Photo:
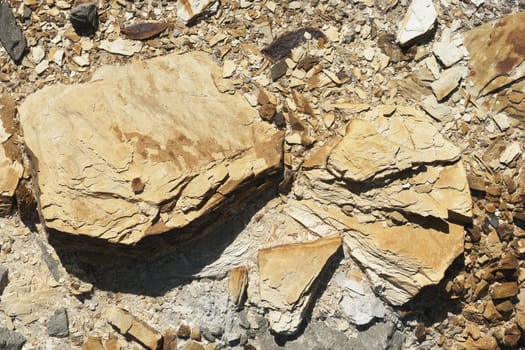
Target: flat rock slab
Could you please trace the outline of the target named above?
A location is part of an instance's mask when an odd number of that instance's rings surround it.
[[[525,76],[525,45],[523,41],[525,34],[525,11],[486,23],[469,31],[464,34],[464,44],[469,52],[469,61],[468,65],[471,71],[468,80],[471,87],[471,93],[474,97],[483,96],[509,84]]]
[[[239,95],[221,94],[213,80],[222,76],[222,71],[207,54],[196,52],[183,55],[174,54],[121,67],[107,66],[98,70],[90,82],[78,85],[56,85],[48,87],[29,96],[19,108],[21,122],[26,145],[30,152],[38,186],[40,211],[47,227],[62,232],[99,238],[115,243],[134,244],[146,236],[184,228],[198,220],[206,221],[240,193],[244,198],[274,184],[280,176],[283,134],[260,120],[256,111]]]
[[[260,250],[258,256],[260,275],[260,292],[261,300],[268,305],[269,313],[268,317],[271,329],[277,333],[292,334],[296,332],[315,293],[318,280],[320,275],[329,261],[341,246],[342,241],[340,235],[335,235],[309,242],[282,245]]]

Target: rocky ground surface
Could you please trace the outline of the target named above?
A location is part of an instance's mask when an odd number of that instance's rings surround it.
[[[5,349],[479,349],[515,349],[525,345],[525,276],[522,272],[525,250],[525,67],[525,2],[485,0],[222,1],[99,1],[11,0],[0,2],[0,142],[0,212],[0,348]]]

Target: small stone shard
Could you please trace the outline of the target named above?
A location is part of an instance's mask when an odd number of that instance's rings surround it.
[[[102,343],[102,339],[101,337],[97,337],[89,336],[86,341],[82,346],[82,350],[105,350],[103,345]]]
[[[165,22],[147,22],[143,23],[139,23],[127,26],[121,29],[121,32],[125,34],[129,39],[136,40],[145,40],[153,37],[163,32],[168,28],[169,24]]]
[[[317,39],[322,38],[326,40],[327,39],[324,33],[317,29],[309,27],[305,27],[294,31],[284,33],[276,39],[267,47],[261,50],[262,53],[268,56],[273,60],[277,61],[290,56],[293,48],[297,46],[305,40],[305,34],[306,34],[313,38]]]
[[[99,19],[98,16],[97,6],[96,2],[94,2],[87,0],[77,0],[71,10],[70,20],[73,27],[76,33],[81,36],[91,36],[97,31]]]
[[[12,60],[16,63],[20,63],[27,49],[27,43],[24,35],[21,29],[17,24],[11,8],[7,3],[3,2],[0,5],[0,41]]]
[[[466,70],[462,67],[452,67],[440,73],[440,78],[432,83],[431,87],[438,101],[442,101],[446,97],[454,90],[458,87],[460,81],[466,74]]]
[[[246,290],[248,282],[248,272],[246,267],[242,266],[232,269],[228,278],[228,291],[232,300],[234,304],[237,308],[241,308],[243,304],[244,300],[246,296]]]
[[[449,67],[460,61],[463,57],[463,52],[457,47],[453,44],[449,42],[438,42],[433,45],[433,53],[440,61],[445,67]]]
[[[137,341],[147,348],[153,350],[157,350],[162,343],[163,338],[161,334],[146,323],[138,319],[125,310],[117,307],[111,307],[106,310],[105,315],[107,321],[117,329],[121,334],[133,337]]]
[[[413,0],[406,13],[405,16],[400,24],[396,39],[401,45],[405,45],[429,32],[432,29],[437,18],[437,14],[432,0]]]
[[[220,4],[218,0],[184,0],[180,1],[177,1],[176,5],[177,17],[179,19],[188,26],[192,26],[201,18],[210,16],[217,12]]]
[[[490,291],[491,297],[494,299],[499,299],[512,297],[517,295],[519,291],[519,287],[517,283],[515,282],[497,282],[491,287]]]
[[[1,296],[3,292],[9,281],[8,278],[8,268],[2,265],[0,265],[0,296]]]
[[[121,55],[127,56],[131,56],[141,51],[142,47],[142,43],[137,41],[126,40],[119,37],[115,41],[102,40],[100,43],[99,48],[108,52]]]
[[[21,350],[25,343],[26,343],[26,339],[22,335],[17,332],[12,331],[5,327],[0,327],[0,348],[8,350]]]
[[[46,324],[48,333],[52,337],[63,338],[69,336],[69,325],[67,313],[66,308],[62,308],[57,310],[51,315]]]
[[[284,334],[292,334],[296,332],[310,303],[315,292],[317,282],[320,275],[332,256],[337,252],[341,245],[341,237],[337,235],[327,237],[309,242],[282,245],[260,250],[258,256],[260,276],[259,286],[261,299],[268,305],[269,311],[268,320],[273,331]]]

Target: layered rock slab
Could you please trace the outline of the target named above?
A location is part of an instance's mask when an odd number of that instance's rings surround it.
[[[68,86],[60,84],[48,87],[29,96],[19,108],[24,137],[35,171],[41,215],[47,227],[61,232],[100,238],[111,242],[134,244],[146,236],[184,228],[217,212],[231,201],[232,196],[242,190],[244,198],[273,184],[280,175],[283,135],[268,124],[258,120],[256,111],[241,96],[221,94],[214,85],[214,78],[221,77],[222,71],[207,54],[195,52],[183,55],[174,54],[121,67],[107,66],[100,68],[88,83]]]
[[[523,80],[525,73],[525,46],[522,39],[525,34],[525,12],[519,12],[500,19],[488,22],[470,30],[464,34],[464,44],[469,53],[469,59],[468,66],[470,70],[467,87],[470,94],[478,106],[482,106],[496,112],[504,111],[511,116],[525,120],[525,84]]]
[[[340,235],[331,235],[314,241],[282,245],[260,250],[258,256],[260,279],[259,283],[261,300],[264,306],[269,309],[268,318],[271,329],[277,333],[292,334],[296,332],[303,319],[305,313],[315,294],[320,275],[327,264],[341,246],[342,241]]]
[[[288,201],[287,213],[305,227],[323,237],[338,232],[343,232],[343,240],[350,249],[351,256],[360,263],[377,292],[393,305],[401,305],[417,294],[422,287],[438,283],[453,260],[463,252],[463,228],[460,223],[472,219],[472,203],[465,170],[460,160],[460,150],[441,135],[429,117],[412,107],[396,106],[393,114],[389,117],[384,116],[380,107],[351,120],[347,126],[343,137],[336,137],[315,151],[305,161],[294,187],[299,201]]]

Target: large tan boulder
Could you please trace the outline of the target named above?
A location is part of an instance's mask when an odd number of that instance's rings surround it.
[[[208,55],[197,52],[183,55],[174,54],[120,67],[108,66],[99,69],[88,83],[77,85],[56,85],[45,88],[28,97],[19,109],[25,141],[35,168],[41,214],[47,228],[76,235],[83,235],[126,244],[134,244],[146,236],[184,228],[190,224],[197,231],[199,222],[208,222],[226,205],[240,200],[231,200],[237,195],[247,198],[272,185],[278,179],[281,167],[282,134],[257,118],[257,113],[242,96],[219,93],[214,83],[223,73]]]

